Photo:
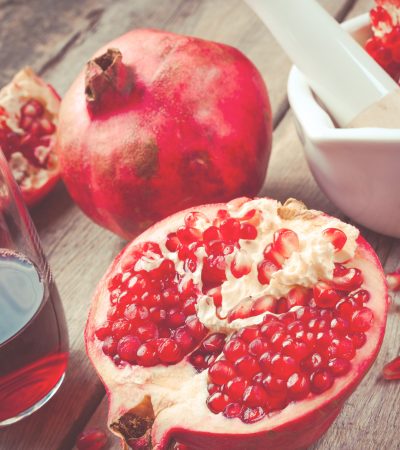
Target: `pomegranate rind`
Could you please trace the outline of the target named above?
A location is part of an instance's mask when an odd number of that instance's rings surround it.
[[[61,106],[57,150],[59,154],[63,179],[72,198],[92,220],[126,239],[131,239],[153,223],[175,212],[197,204],[226,201],[238,195],[257,195],[264,181],[272,142],[272,119],[269,98],[263,79],[253,64],[241,53],[232,47],[201,39],[153,30],[131,31],[111,42],[96,53],[95,57],[105,54],[110,49],[118,49],[122,55],[122,64],[134,73],[134,84],[131,92],[124,100],[122,108],[117,100],[97,110],[90,109],[85,98],[85,71],[80,74],[64,97]]]
[[[46,83],[29,67],[25,67],[18,72],[9,83],[0,90],[0,108],[4,108],[8,114],[7,123],[11,130],[17,132],[23,131],[18,128],[19,116],[19,109],[24,101],[32,99],[38,100],[44,107],[48,116],[56,127],[58,123],[58,115],[61,98],[52,86]],[[19,183],[17,175],[16,177],[25,203],[28,207],[32,207],[41,201],[54,187],[60,178],[60,170],[59,159],[53,150],[55,146],[55,133],[51,137],[51,142],[48,149],[49,153],[46,169],[42,168],[36,168],[31,165],[28,166],[30,174]],[[14,167],[10,164],[11,170],[15,176],[18,171],[18,167]]]
[[[118,255],[99,284],[95,293],[85,332],[85,339],[87,352],[106,388],[110,402],[109,423],[115,422],[124,414],[132,409],[143,400],[143,396],[150,393],[156,414],[152,428],[152,449],[165,450],[173,439],[186,444],[192,450],[201,450],[224,447],[234,450],[257,450],[261,448],[287,450],[304,448],[320,437],[328,428],[340,411],[345,401],[357,387],[373,363],[379,351],[384,335],[388,305],[388,293],[384,274],[378,258],[371,246],[360,236],[357,240],[357,249],[352,264],[362,270],[364,277],[364,287],[372,294],[367,306],[374,312],[374,325],[366,332],[367,341],[352,360],[352,370],[346,375],[336,379],[332,388],[320,395],[308,397],[298,402],[290,403],[284,410],[269,414],[266,418],[252,424],[245,424],[238,419],[227,419],[221,414],[213,414],[207,407],[207,370],[199,374],[184,360],[175,366],[146,368],[137,367],[118,369],[109,358],[105,358],[100,346],[94,337],[94,331],[104,318],[108,305],[107,282],[137,243],[146,241],[161,242],[169,232],[177,228],[191,209],[173,215],[150,228],[131,243]],[[226,204],[200,206],[195,209],[212,218]],[[145,375],[155,371],[166,376],[164,384],[152,385],[150,376],[147,380]],[[195,389],[180,393],[181,381],[187,377],[193,377]],[[178,401],[171,401],[170,389]],[[329,217],[321,213],[319,217]]]

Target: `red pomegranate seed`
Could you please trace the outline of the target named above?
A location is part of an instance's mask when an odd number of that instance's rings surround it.
[[[267,373],[270,369],[272,356],[272,352],[266,351],[260,356],[259,360],[259,364],[263,372]]]
[[[197,316],[193,315],[194,316],[188,316],[186,319],[186,324],[191,335],[198,341],[199,341],[206,335],[207,331],[206,327],[201,323]]]
[[[264,418],[266,413],[264,409],[260,406],[259,407],[251,408],[245,408],[242,413],[242,421],[249,424],[254,423]]]
[[[112,325],[112,335],[115,339],[119,339],[126,335],[130,334],[132,327],[130,323],[123,319],[117,319]]]
[[[171,364],[178,362],[182,357],[182,353],[180,348],[178,344],[173,340],[169,338],[165,338],[161,340],[161,341],[158,347],[157,351],[159,359],[164,363]]]
[[[397,272],[392,272],[387,274],[386,277],[387,282],[389,289],[395,292],[400,290],[400,271],[395,271]]]
[[[260,329],[261,333],[266,339],[270,339],[275,333],[280,332],[283,334],[285,329],[283,325],[280,322],[276,321],[277,322],[272,322],[263,324]]]
[[[110,336],[109,335],[104,341],[102,345],[102,349],[104,353],[105,354],[112,357],[112,356],[116,355],[117,351],[117,341],[114,337]]]
[[[267,393],[273,396],[279,394],[284,394],[286,397],[287,387],[287,382],[284,380],[271,375],[268,375],[268,376],[264,378],[263,383],[264,388],[266,389]]]
[[[291,399],[296,400],[300,400],[305,398],[309,394],[310,390],[310,383],[307,377],[303,375],[298,373],[294,373],[294,374],[290,376],[287,382],[288,393]]]
[[[92,428],[94,429],[89,429],[84,431],[77,436],[76,446],[78,450],[100,450],[104,449],[107,444],[108,438],[105,432],[96,428]]]
[[[224,416],[228,418],[236,418],[241,416],[243,410],[243,406],[241,404],[237,403],[231,403],[227,405],[223,413]]]
[[[324,282],[318,282],[313,289],[314,300],[318,307],[323,308],[334,308],[341,299],[340,294],[334,289]]]
[[[186,317],[183,312],[179,309],[177,308],[173,308],[168,311],[167,310],[167,315],[166,322],[168,326],[172,328],[176,328],[184,324],[186,319]]]
[[[331,373],[336,377],[338,377],[344,375],[348,373],[351,367],[351,363],[346,359],[339,358],[335,358],[328,361],[328,367]]]
[[[323,357],[318,353],[313,353],[308,355],[300,361],[300,366],[304,372],[308,373],[312,373],[313,372],[317,369],[325,366],[325,361]]]
[[[207,399],[207,405],[210,410],[215,414],[222,413],[229,402],[229,398],[225,395],[219,392],[217,392],[213,394]]]
[[[297,361],[304,359],[308,355],[309,355],[313,348],[312,346],[302,342],[295,341],[291,339],[286,339],[282,344],[282,353],[287,356],[291,357]]]
[[[153,366],[159,363],[160,361],[157,355],[157,350],[153,342],[148,342],[143,344],[138,348],[137,353],[137,358],[138,364],[142,366],[147,367]]]
[[[197,242],[202,236],[202,232],[199,230],[195,228],[191,227],[182,226],[177,229],[176,234],[179,240],[182,244],[187,246],[193,242]]]
[[[273,356],[271,360],[271,373],[276,376],[285,380],[286,380],[294,373],[298,370],[298,366],[296,362],[293,358],[286,356],[282,355],[278,353]]]
[[[248,349],[247,350],[247,345],[243,340],[236,338],[237,339],[232,339],[227,342],[224,347],[224,353],[227,359],[233,362],[246,355],[247,355]]]
[[[195,297],[191,297],[186,300],[183,305],[183,311],[186,316],[188,316],[196,314],[196,306],[197,300]]]
[[[221,235],[218,228],[214,226],[210,226],[210,227],[206,229],[203,233],[203,239],[204,243],[209,244],[215,241],[217,241],[221,239]]]
[[[251,259],[245,250],[239,250],[235,255],[233,259],[230,267],[232,273],[235,278],[240,278],[250,273],[252,266],[252,261]]]
[[[311,388],[313,392],[317,393],[321,393],[329,389],[333,384],[334,380],[333,378],[328,371],[321,369],[315,372],[311,377]]]
[[[228,397],[234,401],[241,401],[243,396],[243,394],[249,383],[245,378],[239,377],[235,377],[227,382],[223,387],[223,391]]]
[[[350,360],[355,356],[355,348],[353,343],[351,339],[346,337],[342,337],[344,338],[337,339],[333,339],[332,344],[334,351],[334,356]]]
[[[340,317],[350,322],[353,315],[357,308],[355,302],[350,299],[346,299],[341,301],[336,305],[336,309]]]
[[[207,387],[209,394],[214,394],[216,392],[220,392],[220,390],[221,386],[211,383],[209,383]]]
[[[178,328],[174,331],[173,336],[175,340],[183,351],[186,352],[192,349],[195,343],[194,339],[189,332],[187,327],[183,326]]]
[[[208,367],[208,363],[206,360],[205,355],[199,352],[195,352],[190,355],[189,359],[190,363],[194,366],[197,371],[200,372],[204,370]]]
[[[154,323],[148,322],[137,327],[134,331],[137,336],[140,340],[143,343],[151,339],[157,339],[159,336],[159,334],[157,326]]]
[[[109,322],[105,322],[102,326],[98,328],[95,332],[96,337],[100,340],[103,341],[109,336],[111,335],[111,323]]]
[[[149,310],[149,319],[153,322],[157,324],[165,320],[167,315],[165,310],[158,307],[151,307]]]
[[[286,331],[284,332],[277,332],[271,337],[270,342],[273,347],[276,351],[279,351],[282,347],[283,342],[287,339],[288,335],[287,337]]]
[[[245,390],[243,396],[243,401],[246,406],[253,407],[262,406],[266,406],[268,401],[268,397],[266,392],[261,386],[257,385],[249,385]]]
[[[344,246],[347,240],[347,237],[345,233],[339,229],[335,228],[328,228],[323,231],[323,236],[334,246],[335,250],[336,251],[340,251]]]
[[[294,286],[288,293],[286,297],[288,302],[289,308],[291,308],[295,306],[304,306],[308,304],[311,299],[313,295],[313,290],[311,289],[300,286]]]
[[[352,293],[348,295],[348,298],[354,301],[357,305],[362,306],[363,306],[363,304],[368,302],[370,298],[370,296],[369,292],[363,289],[359,289],[359,290]]]
[[[129,321],[142,321],[148,319],[149,315],[149,311],[146,306],[134,304],[127,306],[125,310],[124,315]]]
[[[230,323],[235,320],[237,319],[250,317],[252,314],[252,304],[250,301],[246,301],[243,303],[241,303],[229,312],[227,316],[228,323]]]
[[[220,227],[220,231],[222,236],[225,241],[233,242],[237,242],[239,240],[240,236],[240,222],[236,219],[232,218],[228,218],[228,219],[222,221]]]
[[[212,382],[219,385],[222,385],[226,383],[236,375],[235,367],[228,361],[224,360],[219,360],[212,364],[209,370],[209,377]]]
[[[176,252],[179,248],[181,245],[179,238],[177,237],[177,233],[173,232],[167,235],[167,237],[165,245],[167,249],[171,252]]]
[[[135,363],[137,359],[137,351],[141,344],[140,340],[136,337],[132,335],[128,335],[121,338],[118,342],[117,348],[117,352],[121,359],[130,363]]]
[[[363,307],[359,310],[354,312],[352,316],[351,323],[350,328],[351,326],[351,331],[356,332],[362,332],[366,331],[370,328],[372,324],[374,319],[373,312],[368,308]]]
[[[359,332],[361,333],[353,333],[349,336],[351,339],[353,343],[355,348],[358,349],[362,347],[366,342],[367,339],[365,333]]]
[[[170,308],[180,304],[180,298],[175,289],[171,288],[167,289],[165,289],[162,294],[162,298],[161,301],[164,307]]]
[[[252,305],[251,309],[252,315],[257,315],[267,311],[272,312],[274,312],[276,308],[276,300],[273,296],[267,295],[265,295],[255,300]]]
[[[250,379],[259,372],[260,372],[261,369],[256,359],[250,355],[246,355],[239,359],[235,362],[235,367],[238,373],[244,377],[248,379]]]
[[[224,347],[225,341],[226,336],[224,334],[220,333],[215,333],[210,335],[203,341],[202,346],[207,352],[214,353],[220,353]]]
[[[249,240],[253,240],[257,238],[258,233],[256,227],[249,223],[244,222],[246,223],[241,223],[240,228],[240,233],[239,235],[240,239]]]
[[[260,337],[255,339],[249,344],[249,353],[254,356],[260,356],[264,353],[269,349],[269,344]]]
[[[281,268],[281,267],[285,261],[285,260],[284,256],[279,253],[275,248],[276,247],[272,244],[268,244],[265,248],[263,254],[264,260],[266,260],[270,261],[276,265],[277,267]]]
[[[241,329],[237,334],[237,336],[247,343],[249,343],[258,337],[259,337],[260,333],[258,326],[251,326]]]
[[[331,329],[336,333],[340,335],[346,335],[349,331],[349,322],[343,318],[337,317],[333,319],[332,320],[330,326]]]
[[[363,282],[363,278],[362,274],[360,270],[356,268],[347,268],[344,266],[336,263],[332,280],[328,282],[333,288],[344,291],[349,292],[359,288]]]
[[[289,311],[289,306],[288,302],[286,298],[282,297],[283,298],[279,298],[276,303],[276,313],[279,314],[283,314]]]
[[[206,291],[221,285],[226,279],[225,270],[225,260],[223,256],[209,256],[203,259],[203,266],[201,276],[203,287]]]
[[[287,229],[281,229],[274,233],[273,239],[274,247],[280,254],[286,258],[289,258],[292,254],[294,252],[298,251],[300,247],[299,240],[297,235],[294,231]]]
[[[270,281],[273,274],[280,269],[275,263],[269,260],[262,261],[264,262],[259,263],[257,267],[258,271],[258,280],[262,285],[269,284]]]
[[[400,379],[400,357],[396,357],[395,359],[385,365],[382,372],[383,374],[383,378],[387,380],[395,380]]]

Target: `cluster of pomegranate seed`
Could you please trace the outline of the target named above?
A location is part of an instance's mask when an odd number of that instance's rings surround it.
[[[55,131],[56,127],[46,116],[44,107],[37,99],[30,99],[21,106],[18,127],[24,132],[16,132],[10,129],[6,120],[6,113],[4,109],[0,107],[0,144],[5,155],[8,160],[10,159],[12,154],[19,151],[33,166],[47,168],[48,151],[40,151],[40,149],[48,149],[51,137]]]
[[[392,18],[385,8],[381,6],[378,6],[370,11],[370,17],[373,30],[383,30],[384,34],[379,36],[375,35],[368,40],[365,45],[366,50],[398,84],[400,80],[400,26],[393,23]]]
[[[200,293],[191,280],[184,282],[183,277],[177,273],[174,262],[164,257],[158,244],[146,241],[132,256],[132,260],[129,268],[116,274],[111,280],[109,284],[111,306],[107,315],[107,321],[94,332],[97,338],[103,342],[103,352],[112,358],[116,364],[123,362],[145,366],[152,366],[158,364],[175,364],[199,345],[208,331],[197,318],[195,306]],[[257,210],[253,210],[241,219],[230,218],[226,210],[220,210],[212,224],[204,214],[197,212],[189,213],[185,218],[185,224],[167,236],[165,246],[169,252],[177,253],[178,259],[183,262],[184,272],[189,273],[196,271],[198,261],[195,251],[202,246],[206,254],[203,259],[201,276],[203,285],[203,291],[207,292],[220,286],[226,278],[225,256],[233,252],[234,247],[240,248],[239,239],[253,240],[258,236],[254,221],[259,219]],[[192,356],[191,362],[199,370],[205,369],[215,358],[222,348],[215,349],[217,338],[213,335],[207,338]],[[161,262],[157,268],[150,270],[135,270],[135,264],[142,258],[158,258]]]
[[[357,350],[365,344],[366,340],[365,332],[373,325],[373,312],[365,305],[369,299],[369,293],[365,290],[359,289],[351,293],[342,293],[336,304],[326,308],[315,308],[315,299],[311,298],[308,306],[303,306],[278,316],[266,315],[261,325],[244,328],[232,335],[223,347],[222,355],[210,366],[208,390],[210,394],[206,404],[214,414],[222,413],[227,418],[239,417],[244,423],[252,423],[261,419],[268,413],[285,408],[290,402],[303,399],[311,394],[320,394],[332,386],[335,379],[348,373]]]

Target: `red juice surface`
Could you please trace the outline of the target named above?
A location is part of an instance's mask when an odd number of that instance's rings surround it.
[[[43,280],[34,265],[27,259],[15,253],[0,250],[0,422],[14,417],[32,407],[44,398],[59,382],[65,371],[68,358],[68,340],[65,320],[57,290],[52,280]]]

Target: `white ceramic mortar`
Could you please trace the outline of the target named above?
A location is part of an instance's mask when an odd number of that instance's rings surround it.
[[[303,144],[306,157],[312,172],[320,188],[334,204],[353,220],[377,232],[400,238],[400,129],[366,128],[336,128],[332,120],[324,108],[317,100],[302,73],[294,66],[290,73],[288,83],[288,97],[295,117],[298,133]],[[368,14],[364,14],[344,23],[343,27],[361,44],[371,35]],[[348,96],[352,95],[350,90]]]

